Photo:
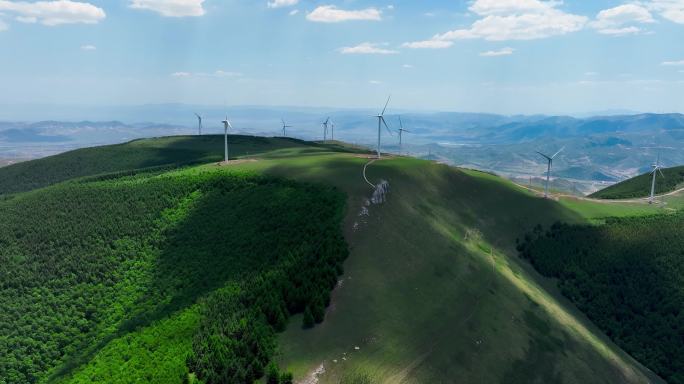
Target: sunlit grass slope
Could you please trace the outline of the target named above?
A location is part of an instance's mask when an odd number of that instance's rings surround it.
[[[388,180],[391,188],[388,201],[382,205],[370,207],[370,216],[359,215],[364,201],[372,192],[360,174],[366,160],[345,155],[329,155],[245,164],[241,167],[304,180],[326,181],[348,192],[349,198],[346,229],[352,253],[345,266],[345,275],[335,292],[324,323],[312,330],[306,331],[291,326],[281,338],[281,364],[293,369],[300,380],[317,370],[326,372],[318,377],[321,383],[354,383],[377,382],[437,383],[441,382],[526,383],[646,382],[659,380],[611,343],[557,293],[553,285],[519,261],[514,250],[516,238],[537,224],[548,225],[555,221],[585,222],[583,215],[556,203],[540,199],[497,177],[473,171],[463,171],[419,160],[399,158],[379,161],[369,166],[368,175],[373,181]]]
[[[647,173],[621,182],[599,191],[595,192],[591,197],[606,199],[620,199],[646,197],[650,195],[652,183],[652,174]],[[656,194],[663,194],[674,190],[684,185],[684,166],[668,168],[662,169],[663,175],[658,174],[656,180]]]

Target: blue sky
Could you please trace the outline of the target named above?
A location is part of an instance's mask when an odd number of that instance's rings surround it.
[[[684,111],[684,0],[597,1],[487,0],[405,0],[387,1],[365,0],[152,0],[26,1],[0,0],[0,104],[122,105],[156,103],[353,107],[379,107],[391,92],[394,108],[507,113],[579,113],[614,109],[656,112]]]

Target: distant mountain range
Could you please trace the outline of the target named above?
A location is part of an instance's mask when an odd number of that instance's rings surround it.
[[[405,145],[400,152],[499,173],[511,177],[528,177],[543,174],[545,167],[536,151],[554,152],[564,146],[565,150],[554,164],[554,175],[579,183],[572,188],[588,192],[647,170],[659,154],[665,166],[684,165],[684,114],[647,114],[600,116],[581,118],[566,116],[522,115],[508,116],[480,113],[389,111],[386,119],[393,129],[399,128],[397,114],[401,114],[404,125],[410,132],[403,137]],[[310,140],[322,140],[321,121],[330,116],[335,124],[335,138],[357,144],[374,145],[378,127],[371,116],[378,111],[362,110],[286,107],[215,107],[165,104],[161,105],[113,108],[108,113],[88,111],[88,115],[104,115],[120,113],[120,121],[78,121],[0,122],[0,159],[25,159],[39,157],[79,147],[122,142],[138,138],[197,133],[197,121],[193,112],[203,115],[203,131],[208,134],[222,133],[221,121],[227,114],[235,127],[234,132],[270,136],[281,135],[281,118],[292,126],[287,135]],[[383,132],[383,149],[399,153],[398,139]]]

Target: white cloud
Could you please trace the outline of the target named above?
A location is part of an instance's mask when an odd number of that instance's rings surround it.
[[[619,36],[642,33],[642,29],[634,25],[641,24],[654,23],[655,21],[647,8],[637,4],[624,4],[616,7],[600,11],[596,17],[596,20],[590,23],[590,26],[600,32],[598,33]]]
[[[373,85],[378,85],[382,84],[382,82],[377,80],[370,80],[369,83]]]
[[[376,44],[368,42],[365,42],[353,47],[344,47],[339,49],[338,51],[343,54],[378,54],[382,55],[395,54],[399,53],[398,51],[385,48],[382,48],[380,44]]]
[[[584,76],[588,76],[592,77],[597,76],[600,74],[597,72],[589,71],[591,72],[586,72],[585,71]]]
[[[51,26],[80,23],[91,24],[97,23],[106,17],[104,10],[89,3],[85,2],[79,2],[68,0],[42,1],[33,2],[0,0],[0,11],[14,14],[17,21],[28,23],[34,23],[39,22],[44,25]]]
[[[36,17],[18,16],[14,18],[16,21],[29,24],[33,24],[38,22],[38,20]]]
[[[299,0],[272,0],[267,3],[267,7],[270,8],[277,8],[293,6],[299,3]]]
[[[656,12],[666,19],[679,24],[684,24],[684,1],[680,0],[652,0],[645,3],[645,6],[652,11]]]
[[[290,17],[291,16],[297,15],[299,12],[299,10],[297,9],[295,9],[289,12]]]
[[[618,28],[610,28],[602,29],[598,30],[599,33],[608,35],[617,36],[622,36],[638,34],[644,32],[641,28],[634,26]]]
[[[481,39],[495,41],[540,39],[575,32],[581,30],[589,19],[584,16],[567,13],[557,8],[562,3],[558,1],[525,0],[475,0],[468,9],[480,17],[469,28],[459,29],[436,35],[428,40],[404,44],[411,48],[444,48],[449,46],[441,42],[464,39]]]
[[[407,69],[411,69],[415,67],[414,66],[410,64],[403,64],[402,67]]]
[[[1,20],[0,21],[0,32],[5,31],[10,28],[9,27],[9,26]]]
[[[430,40],[419,41],[413,42],[409,42],[402,44],[402,47],[413,49],[443,49],[451,47],[454,43],[451,41],[436,39],[432,39]]]
[[[310,21],[328,23],[334,23],[348,21],[378,21],[382,20],[382,12],[375,8],[370,8],[359,10],[342,10],[333,5],[326,5],[324,6],[319,6],[311,12],[307,14],[306,18]]]
[[[129,8],[154,11],[166,17],[191,17],[202,16],[206,13],[203,7],[204,0],[130,0]]]
[[[562,1],[519,0],[476,0],[469,8],[470,11],[481,16],[486,16],[495,15],[504,16],[516,14],[545,13],[556,6],[562,4]]]
[[[93,45],[83,45],[79,48],[82,50],[87,51],[93,51],[97,49],[97,47]]]
[[[487,57],[491,57],[504,56],[511,55],[514,53],[515,49],[508,47],[507,47],[497,50],[493,50],[482,52],[481,51],[480,56]]]
[[[661,63],[661,65],[666,66],[684,66],[684,60],[680,60],[678,61],[666,61]]]

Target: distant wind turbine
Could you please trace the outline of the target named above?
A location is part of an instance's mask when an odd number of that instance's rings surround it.
[[[384,115],[390,100],[391,96],[387,99],[385,106],[380,114],[376,116],[374,116],[378,118],[378,130],[377,153],[377,158],[380,159],[381,155],[381,137],[382,125],[384,124],[389,134],[392,135],[392,133],[384,118]]]
[[[330,123],[331,131],[331,139],[332,141],[336,140],[334,138],[334,131],[335,125],[333,121],[331,119]]]
[[[663,178],[665,177],[662,171],[662,167],[660,164],[660,156],[659,154],[656,163],[652,165],[653,169],[653,171],[651,172],[653,176],[652,181],[651,191],[649,200],[649,204],[653,204],[655,201],[655,189],[656,179],[657,173],[660,173]]]
[[[400,115],[399,118],[400,129],[398,130],[399,134],[399,149],[401,153],[402,145],[402,136],[403,132],[411,133],[411,132],[403,128],[403,123],[401,117]]]
[[[323,133],[323,140],[324,142],[328,140],[327,139],[328,127],[330,122],[330,118],[329,117],[322,123]]]
[[[222,121],[222,122],[224,126],[224,157],[226,164],[229,160],[228,143],[228,128],[232,129],[233,128],[227,116],[226,117],[224,121]]]
[[[549,189],[550,175],[551,169],[552,167],[553,159],[565,149],[565,147],[561,149],[553,155],[552,156],[548,156],[538,151],[536,152],[542,156],[547,159],[548,163],[547,173],[547,177],[544,196],[546,198],[548,198]]]
[[[198,120],[198,128],[199,134],[201,137],[202,133],[202,116],[196,113],[195,114]]]
[[[288,128],[292,128],[292,126],[285,124],[287,123],[283,120],[285,119],[281,119],[282,125],[283,137],[286,137],[286,129]]]

